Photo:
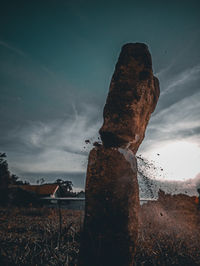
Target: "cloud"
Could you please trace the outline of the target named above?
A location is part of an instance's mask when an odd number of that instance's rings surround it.
[[[4,55],[0,62],[1,70],[1,75],[4,74],[9,74],[10,78],[19,80],[24,84],[30,86],[31,84],[31,86],[35,85],[39,87],[43,86],[44,88],[44,85],[48,86],[52,83],[47,84],[47,79],[51,78],[51,83],[53,80],[53,82],[55,86],[55,82],[58,88],[58,84],[63,84],[63,80],[61,81],[53,71],[48,67],[40,62],[40,63],[34,58],[33,58],[27,53],[4,41],[0,40],[0,45],[1,47],[6,48],[7,51],[3,51],[2,55]],[[10,52],[14,52],[15,56],[10,56]]]
[[[7,49],[19,55],[24,57],[28,57],[26,53],[25,53],[21,50],[11,45],[4,41],[0,40],[0,46],[2,46]]]
[[[162,146],[166,141],[183,140],[187,140],[193,142],[198,143],[200,139],[200,125],[199,121],[200,115],[200,94],[199,90],[200,78],[199,71],[200,73],[200,65],[196,65],[188,69],[188,68],[175,74],[173,72],[174,68],[166,70],[170,73],[162,72],[160,80],[161,89],[161,93],[155,113],[151,117],[149,124],[147,128],[146,137],[142,144],[140,151],[146,151],[155,147]],[[174,77],[167,81],[168,76]]]
[[[7,152],[9,165],[12,172],[32,181],[39,176],[43,175],[52,179],[60,173],[61,175],[69,173],[74,176],[79,173],[78,186],[82,185],[81,176],[83,179],[86,170],[88,151],[89,153],[89,145],[85,145],[85,140],[90,138],[92,142],[98,134],[98,129],[101,123],[99,103],[95,102],[94,97],[83,92],[69,85],[66,79],[53,72],[41,64],[39,64],[23,52],[4,42],[0,41],[1,50],[3,55],[0,65],[0,77],[2,81],[0,107],[2,115],[0,121],[2,134],[0,140],[1,150]]]
[[[10,153],[12,158],[11,170],[16,173],[29,173],[29,175],[36,173],[50,173],[48,172],[56,173],[61,172],[78,173],[85,173],[86,169],[88,152],[91,147],[90,144],[87,148],[84,140],[89,139],[92,141],[97,140],[98,130],[100,123],[96,118],[98,114],[95,106],[91,105],[83,105],[81,112],[77,111],[74,104],[74,111],[71,115],[64,119],[55,120],[48,123],[40,122],[31,123],[27,126],[18,131],[17,141],[21,146],[21,150],[19,145],[15,154]],[[23,156],[20,156],[20,149],[21,151]]]
[[[13,130],[17,127],[23,127],[29,121],[46,121],[50,119],[54,120],[58,118],[64,118],[70,111],[71,103],[76,96],[78,98],[76,89],[70,85],[66,78],[52,71],[48,68],[34,60],[20,50],[4,42],[0,41],[0,50],[1,54],[0,67],[0,75],[1,85],[0,89],[1,93],[0,102],[0,112],[5,115],[0,117],[0,127],[4,133],[1,135],[7,135],[9,130]]]
[[[177,132],[184,129],[185,130],[194,128],[199,127],[200,103],[199,101],[200,97],[200,92],[199,92],[187,98],[185,98],[174,104],[168,108],[160,111],[160,112],[155,115],[152,119],[152,123],[149,128],[158,128],[158,125],[160,125],[158,129],[163,131],[170,132],[175,131]]]
[[[179,86],[186,86],[188,82],[195,81],[199,78],[200,68],[200,64],[189,69],[187,69],[177,75],[176,76],[174,79],[172,79],[170,83],[165,89],[165,86],[162,92],[161,91],[161,96],[165,95],[167,93],[172,92]]]
[[[97,129],[100,124],[97,120],[94,124],[93,122],[97,114],[96,106],[91,105],[83,105],[83,109],[80,113],[77,109],[72,113],[68,117],[49,122],[50,123],[37,122],[34,124],[30,124],[30,127],[26,128],[24,131],[23,137],[26,144],[36,148],[42,147],[45,148],[51,148],[52,146],[57,149],[75,153],[79,152],[84,143],[85,139],[89,138],[93,138],[96,133],[97,135]],[[73,109],[75,106],[73,103]]]
[[[161,111],[151,118],[151,120],[147,128],[145,140],[143,142],[140,148],[140,152],[142,152],[153,149],[156,147],[163,146],[165,142],[173,141],[177,140],[186,140],[190,142],[199,143],[200,139],[200,127],[199,123],[200,111],[200,93],[197,93],[192,96],[184,99],[174,104],[168,108]]]
[[[200,173],[199,173],[194,177],[196,178],[190,179],[184,182],[184,188],[193,188],[195,189],[200,188]]]
[[[72,88],[65,77],[53,72],[47,67],[33,60],[26,54],[22,51],[5,42],[0,41],[0,46],[7,49],[7,55],[5,52],[5,60],[0,62],[0,69],[3,82],[6,78],[9,82],[1,86],[1,91],[3,88],[2,99],[0,107],[4,117],[2,129],[3,133],[0,140],[0,144],[4,151],[8,151],[8,155],[12,171],[30,177],[43,174],[47,176],[51,173],[55,174],[60,173],[85,173],[87,161],[88,149],[84,149],[84,140],[90,138],[95,140],[99,128],[101,124],[102,114],[102,110],[99,103],[95,106],[96,101],[93,96],[95,88],[81,92],[80,88]],[[192,53],[185,50],[181,57],[172,59],[174,60],[167,68],[162,70],[157,74],[160,80],[161,88],[161,95],[155,113],[153,114],[146,132],[146,137],[141,147],[140,151],[150,150],[169,141],[174,140],[186,139],[189,141],[197,143],[200,138],[200,128],[199,124],[200,110],[199,78],[200,66],[192,59],[190,63],[185,56],[186,52],[190,58]],[[105,89],[100,95],[101,104],[105,99]],[[15,60],[8,55],[15,52]],[[180,58],[184,58],[186,64],[182,64]]]
[[[161,175],[156,176],[165,181],[171,179],[181,180],[186,179],[189,181],[185,183],[177,183],[179,190],[190,189],[189,184],[191,181],[200,170],[199,166],[200,142],[200,94],[199,90],[200,78],[200,66],[198,63],[197,65],[185,68],[178,71],[172,64],[168,69],[161,71],[159,78],[161,87],[161,93],[155,113],[152,116],[148,125],[145,138],[138,152],[141,153],[150,160],[154,160],[153,164],[159,166],[161,163],[164,170]],[[191,190],[195,191],[195,186],[192,182]],[[163,154],[163,156],[158,157],[156,153]],[[180,152],[184,147],[185,149],[183,153]]]
[[[20,172],[20,176],[23,176],[25,180],[26,180],[32,183],[36,183],[37,180],[41,178],[43,178],[48,182],[53,182],[57,179],[60,178],[64,180],[68,180],[72,181],[73,184],[75,189],[83,189],[85,186],[85,181],[86,173],[80,172],[75,172],[57,171],[53,171],[55,172],[50,171],[48,172],[37,172],[33,173],[27,172]]]

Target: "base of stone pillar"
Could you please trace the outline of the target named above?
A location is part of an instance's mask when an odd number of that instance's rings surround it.
[[[90,153],[88,164],[86,186],[86,204],[84,225],[81,242],[81,248],[78,266],[132,266],[133,262],[138,233],[139,192],[137,178],[137,165],[135,156],[130,150],[113,148],[106,148],[102,146],[93,149]]]

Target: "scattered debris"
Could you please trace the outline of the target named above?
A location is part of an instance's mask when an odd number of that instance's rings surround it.
[[[98,147],[102,146],[101,145],[101,143],[99,142],[95,142],[94,141],[93,146]]]

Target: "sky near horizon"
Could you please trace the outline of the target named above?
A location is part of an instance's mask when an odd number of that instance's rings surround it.
[[[0,141],[0,152],[6,152],[10,168],[12,172],[32,182],[36,181],[39,177],[43,177],[48,181],[62,177],[71,179],[76,187],[83,187],[88,155],[91,145],[86,145],[84,141],[89,138],[93,143],[98,137],[98,131],[102,123],[102,115],[111,79],[122,45],[129,42],[143,42],[147,44],[152,55],[154,75],[159,78],[161,94],[157,107],[150,120],[145,138],[138,153],[154,161],[157,167],[162,167],[165,173],[163,178],[179,180],[191,179],[197,177],[200,172],[200,56],[199,48],[200,38],[200,18],[199,14],[200,2],[194,0],[184,1],[127,1],[49,0],[9,1],[0,1],[0,126],[1,130]]]

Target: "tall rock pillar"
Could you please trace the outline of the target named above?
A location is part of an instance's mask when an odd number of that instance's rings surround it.
[[[151,115],[155,108],[159,95],[159,81],[153,76],[151,56],[146,45],[139,43],[131,43],[123,46],[112,78],[108,95],[104,110],[104,122],[99,132],[102,140],[102,144],[92,149],[89,156],[86,183],[86,199],[85,218],[80,250],[79,265],[88,266],[130,266],[134,265],[134,255],[137,241],[138,231],[139,193],[137,178],[137,164],[135,155],[145,135],[145,130]]]

